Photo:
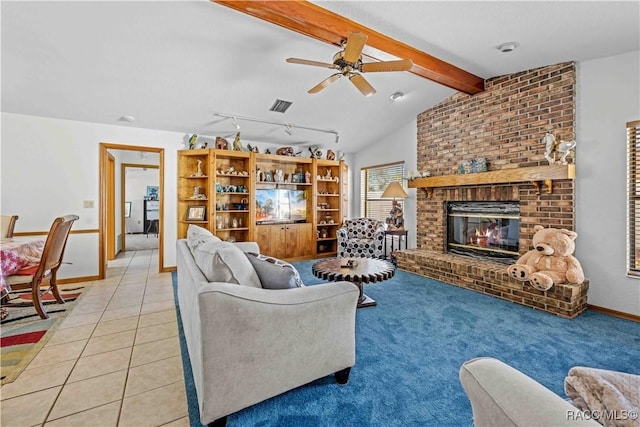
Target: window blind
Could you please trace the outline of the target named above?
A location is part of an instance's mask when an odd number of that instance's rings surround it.
[[[627,245],[628,261],[628,274],[640,277],[640,152],[640,121],[636,121],[627,123],[627,154],[628,158],[627,173],[628,181],[627,185],[628,205],[628,241]]]
[[[388,217],[392,207],[392,199],[382,199],[381,195],[390,183],[395,181],[400,183],[406,189],[403,179],[404,173],[404,162],[395,163],[361,168],[361,203],[360,216],[384,221]],[[404,211],[404,205],[402,200],[398,200],[400,206]]]

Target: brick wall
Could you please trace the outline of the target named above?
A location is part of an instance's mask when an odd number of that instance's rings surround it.
[[[432,176],[456,174],[461,160],[486,157],[489,171],[520,167],[548,165],[544,155],[545,147],[541,140],[547,131],[553,131],[557,139],[574,140],[575,118],[575,63],[567,62],[486,80],[484,92],[473,96],[458,93],[419,115],[417,119],[417,165],[419,171],[430,171]],[[521,208],[520,253],[530,249],[534,225],[539,225],[574,229],[574,183],[571,179],[554,181],[552,194],[537,194],[532,184],[528,183],[450,188],[434,188],[433,198],[427,198],[424,191],[417,190],[417,248],[444,253],[445,227],[444,201],[452,200],[519,200]]]

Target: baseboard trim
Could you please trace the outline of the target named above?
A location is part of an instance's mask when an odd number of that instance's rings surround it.
[[[615,310],[588,304],[587,308],[594,311],[620,318],[627,320],[635,321],[640,323],[640,316]]]
[[[60,279],[57,280],[57,283],[60,284],[74,283],[90,281],[100,280],[100,277],[97,275],[93,276],[90,276],[76,277]]]

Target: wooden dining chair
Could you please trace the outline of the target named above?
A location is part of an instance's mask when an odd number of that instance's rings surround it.
[[[0,238],[9,238],[13,237],[14,230],[15,224],[19,217],[16,215],[0,215]]]
[[[51,291],[57,302],[61,304],[65,302],[64,298],[61,296],[57,287],[56,276],[58,270],[61,265],[69,233],[74,221],[80,218],[76,215],[68,215],[56,218],[53,222],[44,245],[41,259],[39,264],[29,269],[7,277],[6,281],[10,288],[10,293],[31,288],[33,303],[36,310],[43,320],[49,317],[44,309],[41,296],[50,291]],[[50,285],[45,289],[44,284]]]

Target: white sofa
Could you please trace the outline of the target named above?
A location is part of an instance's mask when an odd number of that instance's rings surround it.
[[[601,426],[598,422],[591,419],[570,403],[518,370],[496,359],[487,357],[482,357],[466,361],[461,367],[459,375],[463,387],[471,402],[473,414],[474,426],[479,427],[526,426]]]
[[[209,282],[199,267],[185,239],[177,240],[177,267],[179,307],[196,389],[201,420],[202,424],[225,425],[227,415],[335,372],[337,383],[346,384],[350,368],[355,364],[355,314],[359,290],[356,285],[348,282],[336,282],[312,286],[278,290],[261,288],[245,283]],[[251,242],[234,244],[244,252],[259,252],[258,244]],[[234,277],[240,277],[247,272],[233,271]]]

